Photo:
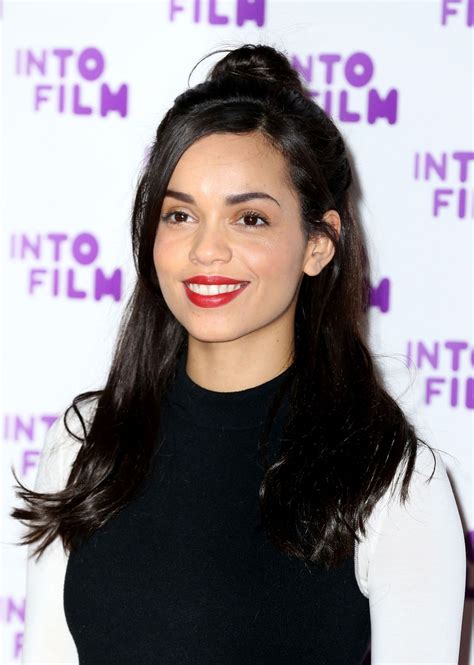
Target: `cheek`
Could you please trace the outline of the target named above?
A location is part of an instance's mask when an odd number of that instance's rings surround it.
[[[155,242],[153,253],[153,258],[154,266],[158,282],[162,293],[167,301],[167,294],[169,290],[168,285],[170,281],[170,276],[172,272],[172,266],[170,262],[170,253],[166,251],[164,244]]]
[[[161,273],[162,278],[171,268],[173,264],[174,251],[170,243],[165,240],[162,235],[157,234],[155,238],[153,253],[153,258],[154,264],[158,277],[159,277]]]
[[[158,273],[160,271],[161,267],[161,246],[155,241],[153,249],[153,260],[156,272]]]
[[[298,280],[301,271],[300,268],[303,256],[301,247],[290,243],[287,238],[282,238],[277,242],[272,243],[266,247],[254,252],[252,256],[252,266],[258,276],[273,283],[282,286],[287,290],[291,290],[293,283]]]

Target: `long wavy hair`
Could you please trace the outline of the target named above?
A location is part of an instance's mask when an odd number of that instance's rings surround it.
[[[148,159],[140,175],[131,216],[131,236],[137,279],[123,314],[105,388],[78,394],[63,415],[65,428],[80,444],[64,489],[48,494],[32,491],[18,481],[17,494],[26,504],[10,514],[29,527],[20,544],[38,543],[35,553],[38,557],[58,535],[66,552],[71,551],[125,506],[139,488],[149,472],[159,424],[160,402],[175,375],[178,355],[187,348],[187,333],[164,302],[153,261],[153,246],[166,186],[180,157],[198,138],[221,132],[240,134],[259,131],[285,158],[291,183],[299,196],[304,237],[325,233],[335,245],[334,257],[317,277],[303,276],[295,312],[293,372],[289,372],[268,412],[258,444],[259,461],[264,471],[259,491],[261,522],[274,545],[291,556],[331,568],[353,553],[354,540],[366,535],[365,524],[375,504],[401,475],[400,501],[405,502],[419,444],[426,445],[385,387],[366,339],[370,280],[368,254],[354,204],[353,175],[344,141],[334,123],[310,95],[284,53],[268,45],[245,44],[232,50],[222,49],[228,53],[210,70],[205,80],[179,95],[160,123]],[[268,460],[269,429],[286,391],[290,401],[277,459]],[[96,405],[90,427],[86,427],[78,406],[93,399]],[[321,218],[328,209],[335,209],[341,217],[340,233]],[[82,436],[72,433],[67,422],[72,408],[82,424]]]

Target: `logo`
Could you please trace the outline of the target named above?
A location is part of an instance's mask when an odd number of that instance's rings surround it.
[[[469,374],[474,366],[474,347],[464,340],[448,340],[441,342],[407,341],[407,356],[411,365],[420,370],[420,376],[423,387],[423,403],[429,406],[437,406],[440,402],[453,408],[468,409],[474,409],[474,377]]]
[[[465,151],[444,152],[435,155],[429,152],[415,153],[414,160],[414,177],[416,181],[429,183],[431,191],[431,205],[430,214],[436,218],[447,217],[452,218],[454,216],[460,219],[469,218],[474,219],[474,189],[465,185],[474,182],[474,151]]]
[[[3,419],[3,439],[6,444],[13,444],[13,448],[19,456],[15,468],[16,473],[20,478],[29,476],[30,472],[36,472],[41,452],[41,448],[36,443],[43,442],[50,427],[57,420],[57,415],[44,414],[42,415],[29,415],[25,417],[18,414],[4,414]]]
[[[236,0],[224,3],[226,10],[222,8],[218,11],[217,0],[169,0],[169,20],[173,22],[182,20],[183,17],[187,17],[190,23],[203,23],[214,26],[223,25],[235,25],[239,27],[249,23],[254,23],[259,27],[263,27],[265,20],[265,0]]]
[[[369,293],[369,305],[373,307],[378,307],[382,313],[388,312],[390,304],[390,280],[386,278],[382,278],[377,286],[371,286]]]
[[[455,21],[459,24],[459,19],[463,20],[465,25],[471,28],[474,24],[474,0],[441,0],[441,25],[445,26],[449,23],[453,25]],[[458,17],[456,21],[454,17]]]
[[[5,639],[4,644],[6,645],[9,641],[8,650],[10,651],[12,660],[19,660],[21,654],[23,642],[23,628],[25,617],[25,598],[24,596],[19,600],[11,596],[0,596],[0,620],[4,634]],[[5,626],[12,630],[7,643]]]
[[[23,233],[13,233],[10,237],[10,260],[25,262],[26,273],[25,288],[29,296],[47,295],[54,298],[65,298],[77,300],[92,300],[99,301],[107,295],[119,302],[122,295],[122,270],[118,267],[109,272],[97,264],[100,251],[99,239],[92,232],[84,232],[71,236],[65,233],[51,232],[52,233],[30,235]]]
[[[34,111],[41,112],[48,110],[53,113],[104,117],[116,112],[122,117],[126,117],[128,110],[128,85],[124,83],[114,86],[109,84],[104,78],[106,67],[105,57],[102,51],[95,47],[88,47],[79,52],[69,48],[41,49],[43,50],[21,49],[16,50],[15,72],[18,76],[31,78],[33,84],[32,105]]]
[[[376,68],[374,60],[367,52],[359,51],[346,56],[340,53],[323,53],[316,56],[311,54],[306,56],[293,55],[292,64],[305,80],[310,93],[329,116],[336,120],[346,123],[364,123],[373,124],[381,120],[393,124],[397,123],[398,103],[398,92],[396,88],[375,86],[375,72]]]

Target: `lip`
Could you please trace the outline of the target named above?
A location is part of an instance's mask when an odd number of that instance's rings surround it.
[[[184,283],[191,283],[212,285],[229,284],[250,283],[246,280],[239,280],[223,276],[217,275],[196,275],[184,280]]]
[[[206,308],[213,307],[218,307],[228,303],[234,299],[245,290],[249,283],[242,283],[242,287],[229,293],[225,293],[213,295],[202,295],[191,290],[188,286],[186,282],[183,282],[186,294],[189,300],[194,304],[200,307]],[[240,283],[233,280],[227,283]],[[195,283],[202,283],[200,282],[194,282],[195,277],[191,280]],[[223,282],[213,282],[216,283],[225,283]]]

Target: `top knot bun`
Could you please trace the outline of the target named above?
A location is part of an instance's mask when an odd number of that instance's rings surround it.
[[[207,80],[212,81],[225,77],[236,77],[261,80],[291,89],[307,97],[307,95],[299,76],[284,53],[270,46],[262,44],[246,44],[231,51],[227,55],[217,62],[207,76]],[[212,53],[223,52],[219,50]]]

